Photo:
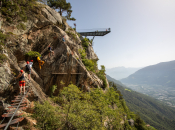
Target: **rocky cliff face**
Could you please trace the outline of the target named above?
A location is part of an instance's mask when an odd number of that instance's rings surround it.
[[[82,47],[81,41],[77,34],[62,18],[59,13],[47,6],[39,3],[36,4],[38,5],[34,7],[31,14],[28,14],[28,18],[27,22],[22,23],[27,28],[23,29],[19,29],[17,24],[8,24],[5,19],[1,14],[1,24],[0,29],[3,34],[8,34],[9,36],[5,42],[5,46],[2,46],[1,54],[5,54],[9,60],[0,64],[0,83],[1,81],[0,91],[1,95],[8,95],[11,93],[17,92],[18,88],[18,82],[16,85],[13,79],[16,72],[17,76],[21,68],[25,66],[27,60],[33,59],[34,63],[32,73],[32,82],[27,85],[31,85],[34,92],[35,97],[37,97],[41,100],[45,99],[46,95],[49,94],[49,90],[52,85],[58,85],[54,95],[57,95],[61,89],[71,83],[72,83],[85,90],[86,91],[93,87],[102,87],[104,82],[97,77],[94,73],[88,71],[82,62],[81,57],[79,51]],[[40,71],[36,58],[28,57],[24,55],[30,51],[36,51],[42,54],[43,59],[45,63]],[[89,46],[87,50],[87,58],[90,59],[97,60],[98,58],[94,52],[92,46]],[[49,44],[52,47],[55,54],[49,58],[47,50]],[[66,31],[69,31],[74,35],[74,39],[68,35]],[[65,36],[65,43],[61,41],[63,36]],[[8,91],[10,87],[11,89],[13,91]]]

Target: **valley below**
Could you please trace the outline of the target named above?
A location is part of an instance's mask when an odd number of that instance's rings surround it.
[[[160,101],[164,102],[167,105],[175,108],[175,88],[159,85],[155,85],[139,84],[134,84],[122,83],[125,85],[129,88],[130,88],[135,91],[139,92],[143,94],[145,94],[159,100]]]

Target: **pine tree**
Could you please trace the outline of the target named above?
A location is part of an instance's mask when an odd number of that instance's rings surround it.
[[[47,0],[47,2],[48,6],[49,6],[54,9],[58,9],[58,11],[62,17],[63,12],[67,12],[67,15],[65,17],[69,20],[75,21],[76,19],[72,17],[71,19],[71,15],[72,11],[71,9],[72,7],[70,3],[68,2],[67,4],[66,0]]]

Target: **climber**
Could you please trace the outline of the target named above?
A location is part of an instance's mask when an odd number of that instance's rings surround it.
[[[45,62],[40,59],[40,57],[37,57],[37,60],[39,64],[39,68],[41,69],[41,67]]]
[[[29,64],[32,69],[33,61],[32,59],[29,63]]]
[[[53,56],[54,55],[54,51],[52,51],[51,46],[50,48],[50,44],[48,48],[49,54],[49,58],[50,56],[50,52]]]
[[[63,36],[62,40],[65,44],[65,36]]]
[[[29,63],[29,61],[27,61],[27,63],[23,69],[25,70],[28,75],[28,79],[30,82],[30,76],[32,69]]]
[[[23,86],[23,91],[25,95],[25,78],[23,70],[21,70],[19,75],[15,78],[15,80],[19,78],[19,84],[20,90],[20,94],[22,94],[22,88]]]

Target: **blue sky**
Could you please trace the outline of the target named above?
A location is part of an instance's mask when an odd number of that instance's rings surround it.
[[[120,66],[129,67],[142,67],[168,61],[175,60],[175,1],[173,0],[66,0],[71,3],[73,12],[72,11],[72,16],[76,18],[76,21],[68,21],[68,24],[73,27],[73,23],[76,23],[77,27],[77,31],[82,29],[105,28],[111,28],[111,33],[110,33],[103,37],[95,37],[93,47],[100,60],[98,62],[99,66],[104,64],[106,68],[111,68]]]

